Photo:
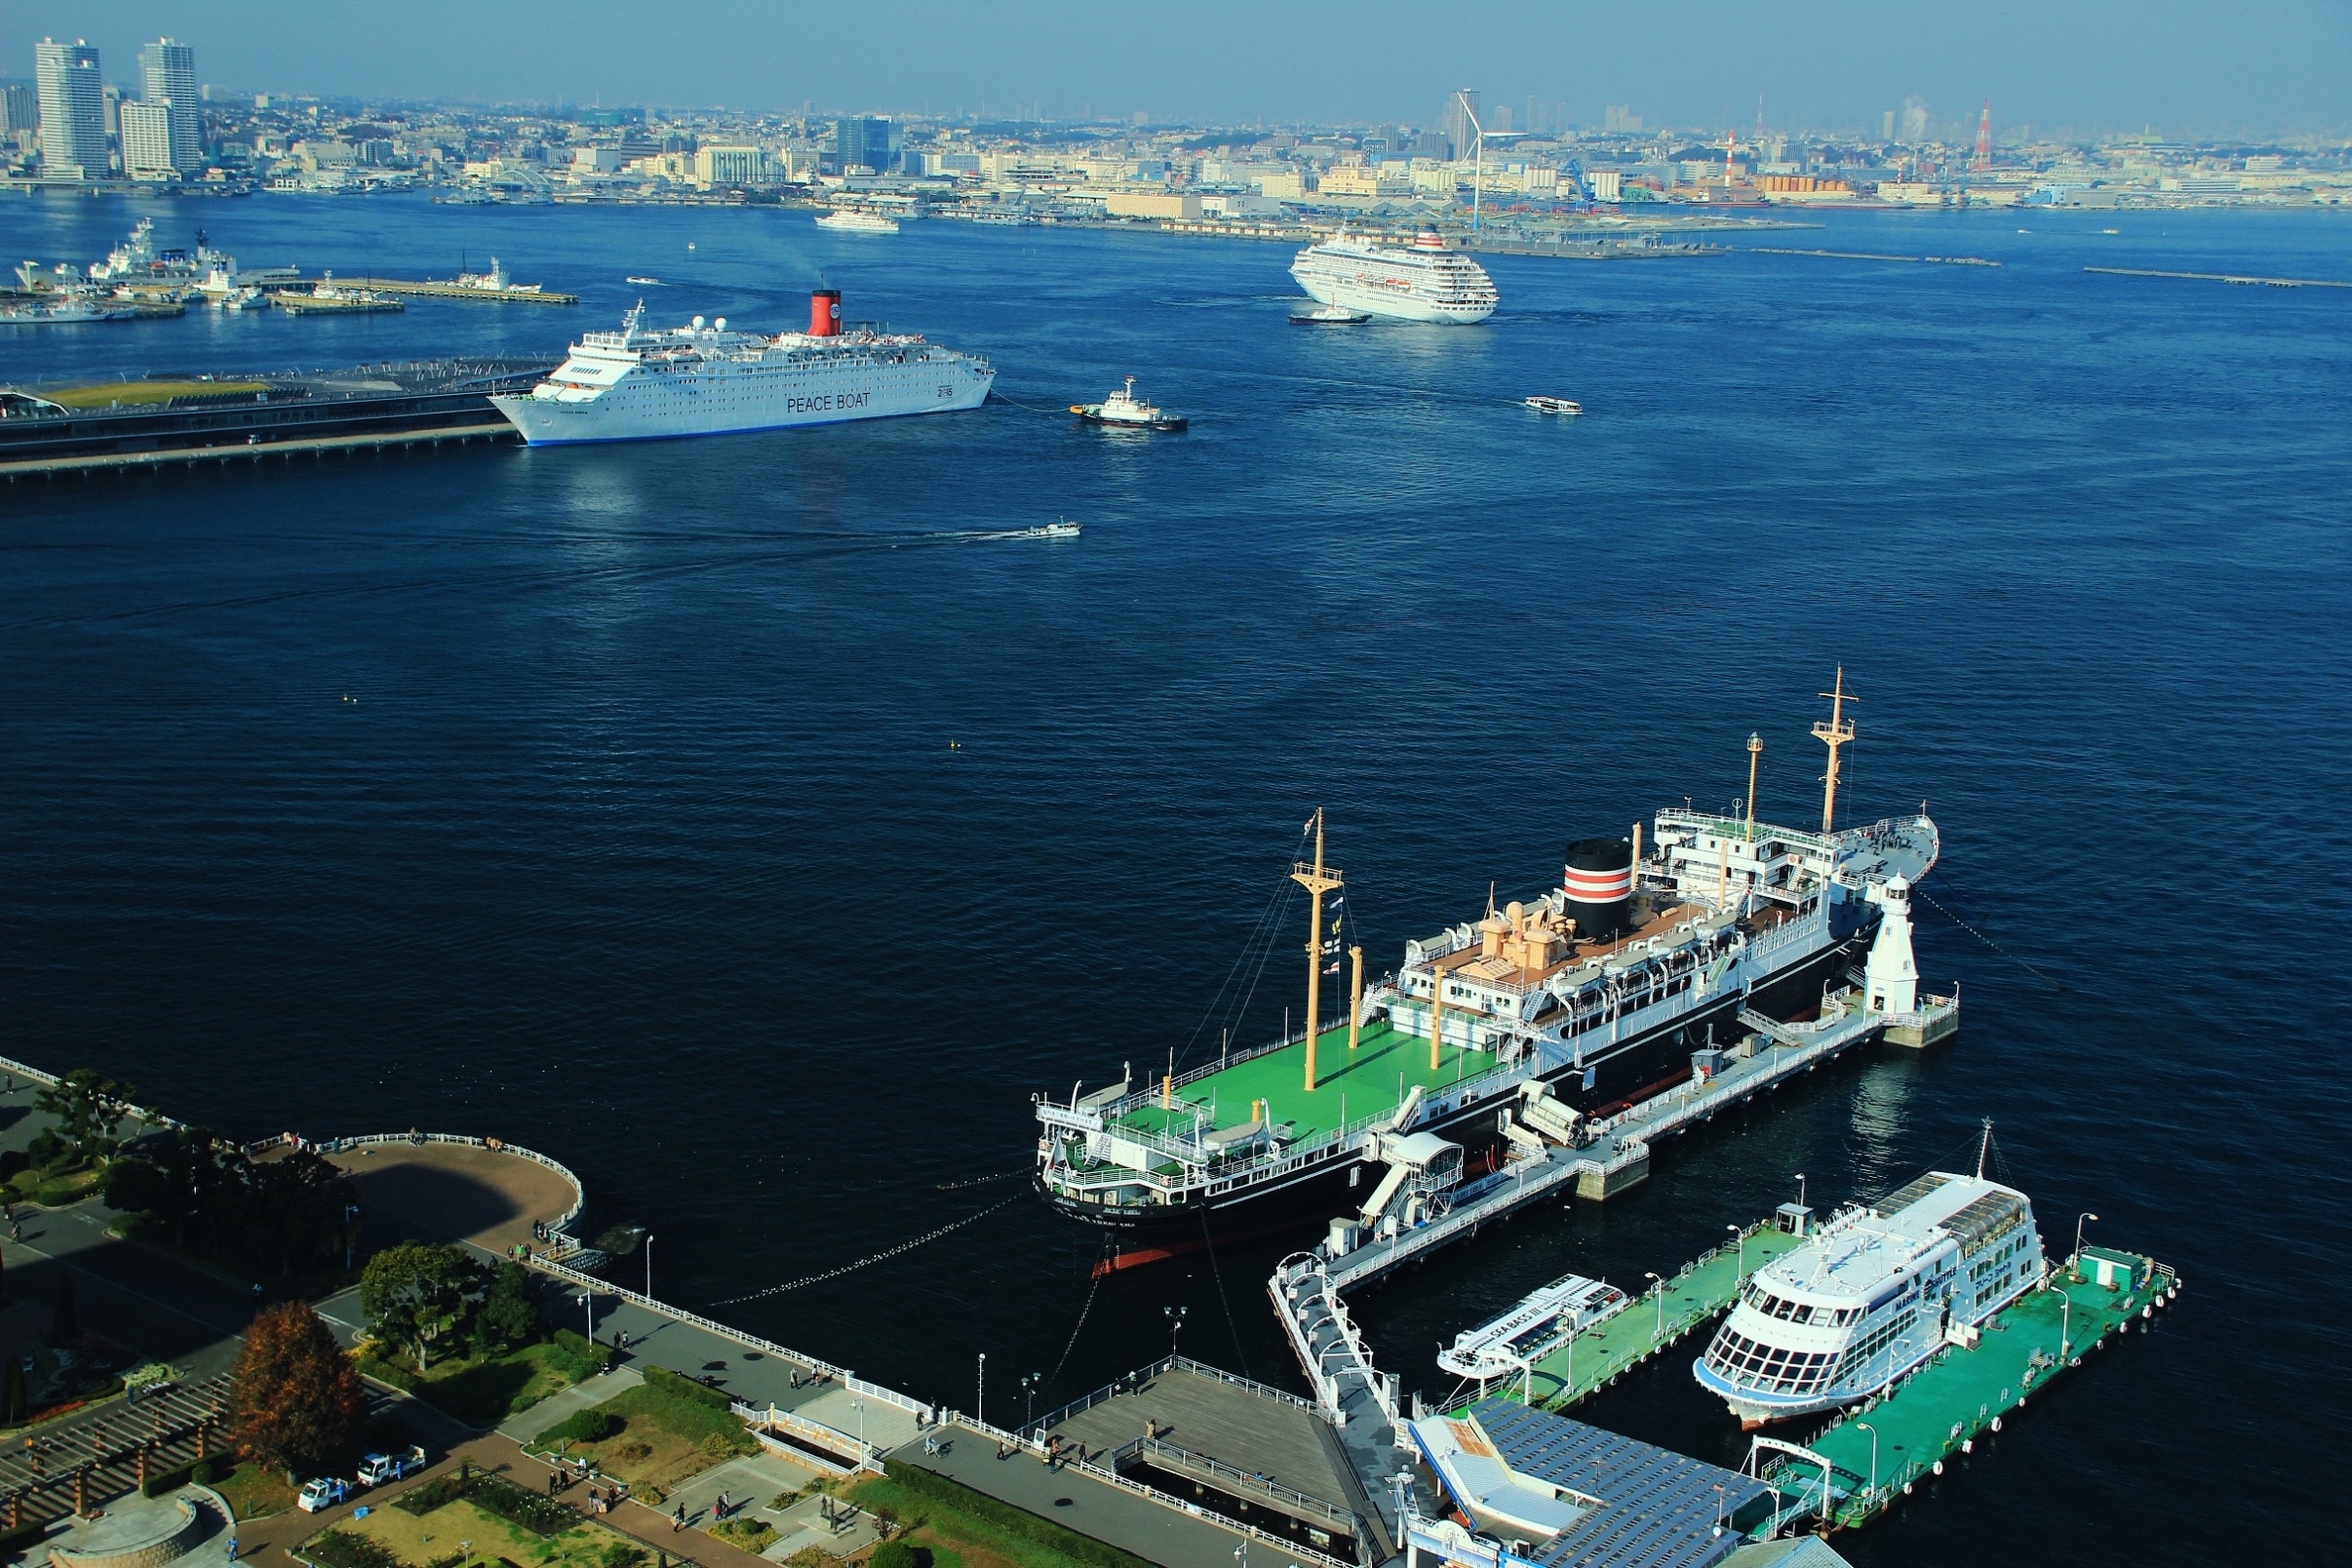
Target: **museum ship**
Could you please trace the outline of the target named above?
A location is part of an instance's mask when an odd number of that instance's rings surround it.
[[[973,409],[987,398],[996,372],[987,361],[910,336],[871,328],[843,329],[838,290],[815,290],[807,331],[770,335],[728,330],[725,319],[695,316],[684,328],[644,329],[642,303],[625,314],[620,332],[586,332],[558,368],[529,392],[491,400],[531,446],[666,438],[747,431]]]
[[[1468,325],[1485,321],[1499,305],[1498,292],[1484,268],[1465,254],[1447,250],[1435,230],[1423,228],[1409,247],[1397,247],[1350,236],[1343,227],[1328,240],[1300,251],[1289,271],[1307,294],[1325,305],[1394,320]]]
[[[1366,988],[1361,945],[1340,949],[1345,878],[1325,861],[1322,813],[1309,825],[1314,851],[1290,873],[1311,897],[1305,1030],[1192,1070],[1137,1078],[1132,1065],[1104,1086],[1037,1097],[1036,1186],[1057,1210],[1111,1232],[1106,1264],[1122,1268],[1236,1235],[1323,1220],[1377,1196],[1384,1139],[1423,1132],[1459,1147],[1466,1174],[1496,1168],[1516,1141],[1581,1138],[1580,1124],[1685,1081],[1753,1032],[1744,1013],[1782,1023],[1815,1015],[1828,987],[1859,979],[1868,951],[1874,1007],[1899,1012],[1913,1007],[1907,888],[1937,863],[1940,833],[1925,814],[1834,829],[1838,749],[1853,738],[1840,671],[1830,718],[1812,731],[1830,746],[1821,832],[1779,826],[1753,816],[1754,736],[1745,817],[1668,807],[1625,837],[1588,838],[1569,844],[1559,884],[1407,944],[1395,972]]]

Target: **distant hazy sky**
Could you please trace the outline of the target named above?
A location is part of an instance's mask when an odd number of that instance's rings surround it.
[[[1989,96],[1997,125],[2203,132],[2323,130],[2352,126],[2352,0],[1742,0],[1738,3],[1429,0],[1132,0],[1118,5],[1029,0],[954,4],[925,0],[693,0],[676,4],[483,0],[12,0],[0,13],[0,74],[29,76],[35,38],[88,35],[114,80],[134,78],[137,44],[165,31],[195,47],[199,79],[252,92],[782,108],[993,110],[1040,99],[1048,116],[1092,112],[1209,121],[1434,121],[1449,89],[1471,85],[1522,114],[1530,94],[1593,123],[1606,103],[1627,102],[1654,124],[1752,126],[1760,93],[1772,126],[1871,126],[1911,93],[1927,100],[1936,123],[1968,122]]]

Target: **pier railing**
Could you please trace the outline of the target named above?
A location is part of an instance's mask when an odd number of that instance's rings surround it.
[[[1223,1482],[1227,1488],[1262,1495],[1294,1517],[1326,1525],[1336,1532],[1357,1536],[1362,1526],[1352,1511],[1203,1454],[1152,1437],[1136,1437],[1104,1457],[1116,1463],[1121,1455],[1132,1455],[1166,1470],[1192,1472]]]
[[[1320,1414],[1316,1406],[1296,1394],[1188,1357],[1172,1354],[1152,1363],[1123,1378],[1081,1396],[1025,1425],[1024,1430],[1040,1441],[1048,1431],[1088,1409],[1128,1392],[1161,1374],[1175,1369],[1245,1390],[1250,1393]]]

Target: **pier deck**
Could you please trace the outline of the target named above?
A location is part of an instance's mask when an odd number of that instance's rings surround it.
[[[1821,1463],[1830,1466],[1828,1520],[1839,1527],[1863,1524],[1899,1500],[1906,1486],[1975,1439],[2113,1335],[2127,1332],[2132,1317],[2152,1313],[2177,1283],[2171,1271],[2144,1256],[2088,1247],[2055,1272],[2048,1286],[2030,1293],[1995,1315],[1973,1350],[1949,1345],[1886,1397],[1844,1413],[1800,1452],[1764,1468],[1764,1476],[1802,1496],[1806,1511],[1820,1511]],[[2098,1260],[2130,1273],[2113,1286],[2098,1284],[2094,1273]]]
[[[1763,1223],[1749,1229],[1739,1245],[1719,1247],[1687,1265],[1673,1276],[1534,1364],[1531,1373],[1514,1388],[1496,1388],[1496,1394],[1521,1399],[1532,1388],[1533,1403],[1540,1408],[1562,1409],[1573,1406],[1627,1370],[1650,1359],[1715,1318],[1732,1304],[1742,1280],[1770,1262],[1802,1246],[1804,1238]]]
[[[1384,1018],[1363,1028],[1356,1051],[1348,1051],[1346,1024],[1317,1034],[1317,1087],[1306,1089],[1304,1038],[1229,1066],[1175,1090],[1170,1108],[1162,1110],[1157,1098],[1118,1118],[1115,1125],[1189,1137],[1199,1107],[1199,1126],[1206,1131],[1246,1124],[1254,1102],[1266,1100],[1271,1120],[1294,1126],[1293,1143],[1312,1143],[1342,1127],[1394,1110],[1415,1085],[1431,1091],[1480,1077],[1497,1065],[1493,1054],[1444,1045],[1435,1071],[1431,1070],[1428,1039],[1399,1033]]]

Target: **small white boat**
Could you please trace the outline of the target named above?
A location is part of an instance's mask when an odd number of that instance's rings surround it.
[[[1081,531],[1080,526],[1064,519],[1051,524],[1037,526],[1015,531],[1006,536],[1017,539],[1062,539],[1078,537]]]
[[[1184,417],[1172,415],[1137,397],[1133,391],[1135,377],[1127,376],[1123,390],[1114,390],[1099,405],[1071,405],[1071,412],[1085,422],[1110,427],[1144,429],[1170,432],[1185,430],[1190,422]]]
[[[1331,304],[1312,312],[1291,314],[1291,324],[1315,326],[1330,325],[1359,325],[1368,323],[1371,319],[1368,313],[1352,310],[1343,305]]]
[[[216,307],[225,311],[240,312],[250,309],[266,308],[268,303],[267,297],[259,288],[248,285],[238,287],[223,294],[208,296]]]
[[[645,286],[660,286],[661,280],[656,277],[640,275],[630,275],[625,278],[625,282],[632,285]]]
[[[73,294],[60,297],[0,307],[0,325],[65,325],[133,319],[141,313],[137,306],[113,304],[92,295]]]
[[[845,209],[835,209],[815,219],[818,226],[837,231],[882,234],[897,234],[900,230],[899,222],[889,217],[869,212]]]
[[[1532,395],[1523,399],[1523,406],[1532,411],[1550,415],[1579,415],[1584,412],[1580,403],[1567,399],[1542,395]]]

